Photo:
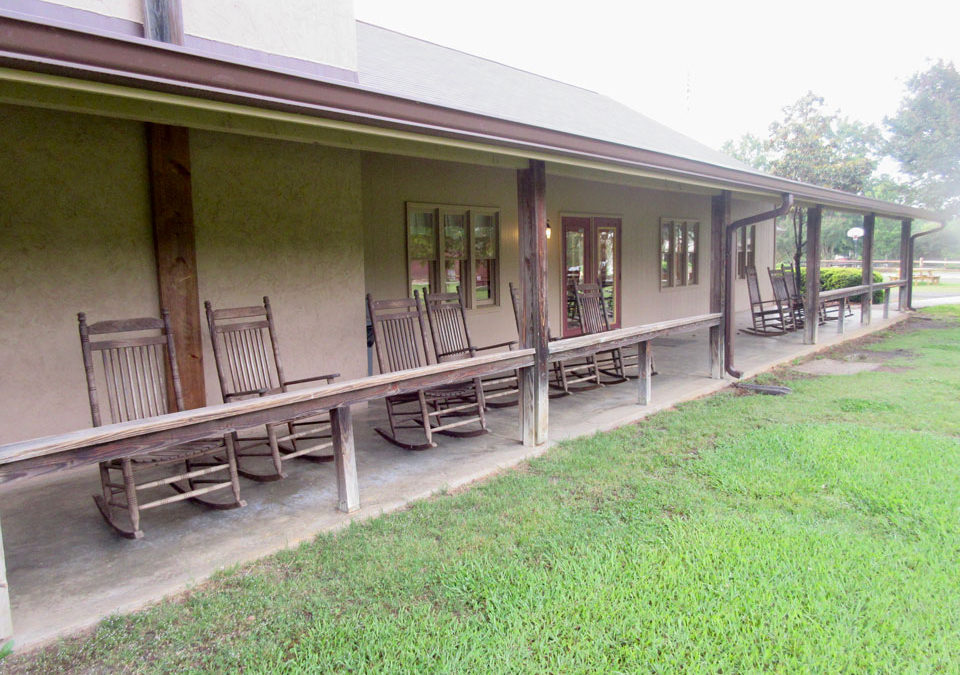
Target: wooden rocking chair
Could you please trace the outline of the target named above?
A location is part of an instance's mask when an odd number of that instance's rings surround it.
[[[609,323],[601,288],[597,283],[584,283],[575,285],[575,293],[581,330],[583,334],[595,334],[610,331]],[[603,384],[612,384],[624,382],[628,379],[625,373],[625,367],[623,354],[620,348],[610,349],[596,354],[597,365],[601,373],[613,378]]]
[[[746,333],[763,336],[783,335],[786,331],[786,321],[783,313],[783,309],[776,301],[770,300],[765,301],[761,298],[756,270],[754,266],[749,266],[745,269],[752,316],[752,328],[740,329]]]
[[[474,378],[466,381],[425,389],[412,393],[389,396],[384,399],[390,427],[389,431],[379,428],[374,429],[386,440],[406,450],[422,450],[436,446],[432,435],[439,433],[456,437],[469,437],[487,433],[483,389],[480,379]],[[380,373],[385,373],[422,367],[430,364],[429,349],[426,339],[427,328],[418,291],[414,291],[414,298],[374,301],[368,293],[366,299]],[[398,432],[407,429],[421,429],[426,439],[426,443],[409,443],[400,439]],[[478,424],[480,428],[464,431],[455,430],[471,424]],[[444,421],[451,416],[455,421]]]
[[[104,423],[119,423],[183,410],[183,397],[168,313],[163,311],[160,318],[141,318],[105,321],[87,324],[85,313],[78,313],[79,331],[93,426],[99,427]],[[133,539],[144,537],[140,527],[141,511],[186,499],[216,509],[231,509],[246,505],[240,498],[233,440],[228,436],[190,442],[164,450],[105,461],[99,464],[102,494],[92,497],[104,519],[119,535]],[[143,492],[167,486],[179,494],[143,501]],[[232,500],[224,502],[209,501],[204,496],[216,491],[230,489]],[[110,417],[104,422],[101,410],[101,390],[106,396]],[[116,510],[125,510],[129,518],[129,526],[119,520]],[[164,468],[182,467],[175,475],[164,475]],[[95,364],[94,353],[99,353],[101,364]],[[212,474],[225,472],[226,476],[214,478]],[[174,406],[169,404],[172,391]]]
[[[291,386],[324,381],[329,384],[340,374],[332,373],[291,380],[285,376],[269,297],[263,296],[263,305],[214,310],[209,300],[204,303],[223,402],[229,402],[288,391]],[[333,454],[316,454],[332,446],[329,414],[299,420],[278,420],[266,424],[266,436],[235,437],[240,475],[261,482],[278,480],[285,477],[281,464],[288,459],[300,458],[318,462],[332,462]],[[269,473],[254,472],[244,468],[244,458],[271,457],[273,471]]]
[[[776,268],[767,268],[769,278],[774,296],[774,300],[783,313],[784,319],[784,330],[791,331],[798,329],[800,325],[792,302],[783,271],[782,269]]]
[[[437,362],[441,362],[472,357],[481,352],[496,349],[513,349],[518,345],[516,340],[503,342],[481,347],[474,347],[468,330],[462,286],[454,293],[428,293],[424,295],[427,316]],[[519,373],[514,370],[514,374],[502,374],[481,378],[485,404],[489,408],[497,408],[518,405]],[[512,400],[498,401],[506,397]]]
[[[782,263],[781,270],[786,286],[791,307],[794,317],[794,321],[798,328],[804,326],[805,314],[804,301],[799,289],[794,271],[792,267]]]
[[[600,373],[596,358],[591,357],[576,358],[565,361],[559,358],[550,360],[551,375],[550,384],[556,391],[549,394],[550,398],[556,398],[576,392],[589,390],[602,386],[600,382]],[[509,286],[518,335],[521,331],[522,321],[522,302],[519,289],[510,281]],[[554,341],[553,337],[548,334],[548,341]],[[571,385],[578,385],[588,383],[583,386],[572,387]]]

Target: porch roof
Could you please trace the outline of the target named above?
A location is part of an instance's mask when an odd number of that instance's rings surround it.
[[[22,88],[32,74],[64,76],[61,80],[43,80],[47,87],[69,89],[76,81],[101,84],[97,94],[119,96],[132,91],[175,95],[181,110],[204,109],[211,100],[241,106],[228,112],[243,116],[257,110],[290,112],[285,121],[308,123],[321,119],[354,123],[353,131],[384,129],[413,134],[410,138],[437,144],[464,143],[476,150],[610,171],[767,196],[791,192],[799,202],[887,217],[944,221],[942,213],[877,200],[763,174],[598,94],[359,22],[360,75],[358,84],[286,71],[217,57],[184,47],[111,33],[102,33],[10,12],[0,12],[0,67],[11,69],[0,73],[0,100],[27,103]],[[85,112],[100,112],[77,103],[70,94],[46,105]],[[126,109],[124,116],[157,121],[147,99],[145,107]],[[509,91],[522,97],[508,103],[502,93],[501,82],[509,82]],[[559,114],[570,101],[579,104],[580,113]],[[494,87],[496,96],[473,90]],[[465,83],[461,90],[451,86],[454,81]],[[13,94],[5,93],[12,83]]]

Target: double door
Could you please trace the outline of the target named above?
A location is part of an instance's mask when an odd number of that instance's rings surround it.
[[[562,231],[563,243],[562,260],[564,299],[563,337],[577,336],[581,332],[575,294],[575,284],[580,283],[597,283],[600,287],[610,328],[620,327],[620,258],[621,218],[606,217],[562,216]]]

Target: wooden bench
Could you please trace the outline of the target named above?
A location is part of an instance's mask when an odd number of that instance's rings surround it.
[[[940,282],[941,275],[936,273],[931,270],[914,270],[913,277],[914,282],[924,283],[939,284]]]

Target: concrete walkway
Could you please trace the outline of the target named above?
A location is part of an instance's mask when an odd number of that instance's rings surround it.
[[[498,409],[490,413],[490,434],[472,439],[439,438],[439,447],[424,452],[408,453],[384,442],[372,429],[385,419],[382,403],[355,410],[354,420],[362,510],[349,516],[336,510],[336,486],[332,465],[292,461],[285,465],[290,475],[285,481],[258,484],[242,481],[247,508],[217,512],[182,503],[145,513],[143,520],[144,540],[121,540],[103,523],[90,497],[100,489],[96,466],[0,489],[0,512],[17,647],[34,646],[91,625],[110,613],[132,611],[203,581],[217,569],[255,559],[347,524],[394,510],[444,489],[459,487],[546,452],[549,445],[531,449],[520,444],[517,408]],[[657,340],[653,342],[658,376],[653,379],[653,405],[638,406],[635,381],[550,400],[550,443],[621,426],[678,403],[712,393],[729,385],[730,381],[710,379],[706,330]],[[821,345],[805,346],[799,333],[766,339],[737,333],[735,365],[748,377],[777,365],[885,327],[906,317],[895,312],[884,321],[878,306],[872,326],[860,327],[859,316],[847,319],[846,335],[838,336],[832,322],[821,328]]]

